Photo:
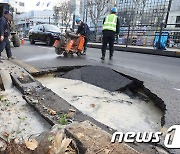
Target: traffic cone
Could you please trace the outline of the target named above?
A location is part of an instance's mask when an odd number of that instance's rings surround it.
[[[21,41],[21,45],[24,45],[25,44],[24,39],[24,37],[22,37]]]

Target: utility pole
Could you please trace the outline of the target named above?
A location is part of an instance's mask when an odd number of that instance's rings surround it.
[[[73,21],[72,28],[74,31],[75,25],[75,12],[73,15]]]
[[[76,14],[75,16],[76,8],[76,0],[74,0],[74,4],[73,7],[74,5],[73,10],[73,21],[72,28],[74,31],[75,25],[75,20]]]
[[[165,25],[166,23],[165,28],[166,28],[168,20],[169,14],[169,13],[171,9],[172,0],[169,0],[168,10],[167,13],[165,21]]]
[[[50,23],[51,17],[49,15],[49,25]]]

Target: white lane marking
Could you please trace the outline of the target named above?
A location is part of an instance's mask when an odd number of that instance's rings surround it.
[[[25,62],[36,61],[48,59],[52,59],[57,58],[57,55],[55,54],[47,54],[43,55],[37,55],[36,57],[32,57],[24,60]]]
[[[36,47],[47,49],[54,50],[54,48],[46,47],[38,46]]]
[[[174,88],[175,90],[180,91],[180,89]]]

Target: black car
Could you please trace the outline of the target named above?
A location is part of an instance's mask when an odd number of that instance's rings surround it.
[[[38,25],[33,28],[29,31],[29,40],[31,44],[35,44],[35,42],[45,42],[48,46],[52,46],[56,39],[58,39],[60,36],[60,29],[56,26],[48,24],[40,24],[42,25]]]

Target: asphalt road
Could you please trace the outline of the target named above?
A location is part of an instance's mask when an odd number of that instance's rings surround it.
[[[30,45],[29,42],[25,42],[25,45],[18,48],[13,48],[13,54],[17,59],[22,61],[38,69],[53,68],[53,67],[75,65],[98,65],[110,67],[116,69],[121,72],[128,75],[132,76],[142,81],[144,81],[144,85],[154,93],[158,95],[165,103],[167,107],[165,118],[166,122],[165,128],[175,124],[180,124],[180,68],[180,58],[166,57],[162,56],[150,55],[135,53],[123,52],[117,51],[115,52],[113,61],[108,61],[108,56],[109,52],[107,52],[105,63],[100,60],[101,55],[101,51],[98,49],[94,49],[88,48],[87,55],[81,57],[65,58],[61,56],[56,55],[53,47],[48,47],[41,43],[34,45]]]

